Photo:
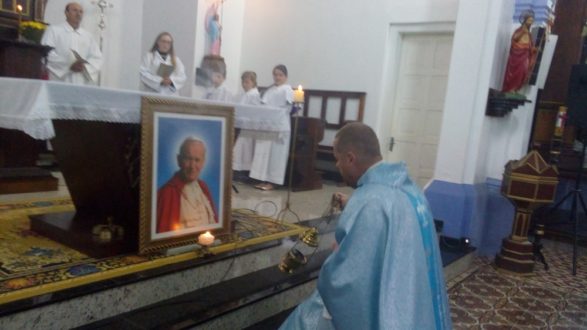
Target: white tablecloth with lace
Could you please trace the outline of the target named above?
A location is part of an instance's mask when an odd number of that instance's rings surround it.
[[[20,130],[36,139],[46,140],[55,136],[51,119],[70,119],[124,123],[140,123],[141,96],[160,96],[156,94],[126,90],[118,90],[98,87],[73,85],[58,82],[15,78],[0,78],[0,127]],[[174,97],[178,101],[235,106],[235,126],[242,129],[241,134],[258,138],[271,139],[282,139],[290,136],[290,120],[289,109],[214,102],[192,98]]]

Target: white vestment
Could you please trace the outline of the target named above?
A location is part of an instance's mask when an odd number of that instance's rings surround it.
[[[102,64],[102,54],[98,45],[91,34],[82,28],[74,29],[68,22],[62,24],[49,26],[44,33],[41,43],[54,48],[49,53],[47,57],[47,66],[50,80],[54,80],[76,84],[86,84],[93,85],[97,84],[99,72]],[[85,72],[74,72],[70,70],[71,65],[76,61],[75,51],[78,55],[89,63],[85,64]]]
[[[207,93],[205,97],[206,99],[210,100],[228,102],[232,102],[234,101],[234,97],[232,93],[225,85],[224,81],[221,85],[216,88],[214,87],[210,88]]]
[[[242,171],[249,171],[253,160],[254,150],[254,141],[252,138],[239,135],[235,143],[233,151],[233,170]],[[237,103],[253,105],[261,105],[261,99],[258,89],[255,87],[246,92],[243,92],[235,98],[235,102]]]
[[[141,89],[145,91],[156,92],[165,95],[178,95],[186,80],[186,76],[184,66],[180,59],[176,55],[175,60],[175,68],[169,77],[172,81],[172,85],[166,86],[161,85],[162,77],[156,74],[161,64],[172,65],[171,55],[167,55],[165,60],[157,50],[144,55],[140,68]]]
[[[260,181],[266,181],[281,185],[284,183],[286,169],[290,146],[290,138],[288,137],[278,141],[264,140],[256,139],[255,144],[254,155],[249,176]],[[290,85],[285,84],[278,86],[271,86],[264,94],[262,98],[263,103],[271,106],[289,108],[293,102],[293,91]]]
[[[207,197],[203,192],[197,180],[185,185],[181,193],[180,210],[180,218],[181,228],[187,228],[199,226],[203,226],[215,223],[214,212]]]

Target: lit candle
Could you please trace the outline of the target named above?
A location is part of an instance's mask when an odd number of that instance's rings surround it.
[[[198,244],[202,245],[203,246],[208,246],[213,244],[215,239],[215,237],[208,231],[198,236]]]
[[[304,103],[304,92],[301,85],[299,85],[297,89],[298,90],[294,90],[294,103]]]
[[[22,5],[18,4],[16,7],[16,9],[18,13],[19,17],[18,15],[18,22],[19,28],[20,30],[20,26],[22,19],[22,12],[23,8]]]

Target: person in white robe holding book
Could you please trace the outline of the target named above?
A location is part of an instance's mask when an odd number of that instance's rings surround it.
[[[47,69],[50,80],[58,81],[82,85],[94,85],[98,84],[99,73],[102,65],[102,54],[98,45],[91,33],[81,27],[81,23],[83,18],[83,8],[79,3],[71,2],[66,5],[65,10],[66,22],[59,24],[49,26],[42,37],[41,44],[52,47],[47,57]]]
[[[169,32],[162,32],[157,37],[150,51],[144,55],[140,69],[140,76],[142,84],[142,90],[158,93],[165,95],[179,95],[179,90],[183,87],[186,80],[186,75],[184,66],[181,60],[175,54],[173,44],[173,38]]]

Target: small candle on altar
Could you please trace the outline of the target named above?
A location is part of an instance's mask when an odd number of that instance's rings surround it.
[[[18,4],[16,7],[16,11],[18,12],[18,20],[19,28],[20,30],[20,26],[22,19],[22,13],[23,9],[22,5]]]
[[[202,245],[203,246],[208,246],[213,244],[215,239],[215,237],[208,231],[198,236],[198,244]]]
[[[294,97],[293,99],[294,103],[304,103],[304,92],[301,85],[300,84],[296,90],[294,90]]]

